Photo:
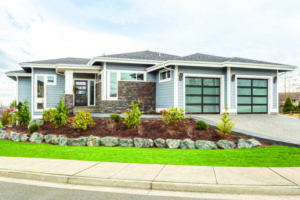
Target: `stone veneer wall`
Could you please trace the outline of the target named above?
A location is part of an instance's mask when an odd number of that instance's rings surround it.
[[[122,81],[118,81],[118,100],[101,100],[101,83],[97,83],[96,88],[96,103],[99,108],[99,112],[108,112],[106,113],[114,112],[117,110],[125,110],[130,107],[132,100],[136,101],[140,100],[141,102],[140,106],[140,110],[144,112],[156,110],[156,82],[144,82]]]
[[[73,94],[65,94],[65,103],[69,110],[70,114],[73,114],[74,103],[73,100]]]

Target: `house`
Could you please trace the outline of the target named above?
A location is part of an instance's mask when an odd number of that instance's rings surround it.
[[[280,93],[279,94],[279,106],[282,107],[283,107],[285,100],[289,97],[290,97],[292,102],[295,105],[293,106],[298,106],[300,102],[300,92],[290,92],[284,93],[286,92],[282,92]]]
[[[202,54],[198,53],[186,56],[179,56],[149,51],[127,53],[99,56],[90,59],[78,58],[64,58],[18,63],[23,70],[6,72],[6,75],[16,81],[18,86],[18,102],[27,99],[31,102],[31,111],[34,117],[40,117],[43,110],[54,107],[58,102],[61,96],[65,94],[65,101],[70,109],[81,109],[93,112],[112,112],[129,108],[132,100],[141,100],[141,110],[145,112],[154,110],[158,111],[172,107],[182,108],[189,112],[202,114],[211,113],[221,113],[227,105],[230,113],[278,113],[278,86],[277,81],[278,73],[294,70],[295,66],[235,57],[231,58]]]

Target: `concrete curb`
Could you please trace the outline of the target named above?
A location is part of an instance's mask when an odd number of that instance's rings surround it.
[[[130,180],[95,178],[76,176],[63,175],[53,174],[37,173],[24,171],[17,171],[0,169],[0,176],[5,177],[21,179],[26,179],[38,181],[43,181],[47,182],[80,185],[99,186],[110,187],[127,188],[136,189],[153,190],[170,191],[193,192],[219,193],[232,194],[252,194],[275,195],[300,195],[300,186],[261,186],[239,185],[225,185],[203,184],[181,183],[170,182],[148,181]]]
[[[300,148],[300,142],[298,141],[294,141],[282,139],[277,138],[268,136],[261,134],[248,131],[236,128],[234,128],[232,132],[234,134],[250,137],[264,141],[272,144],[281,145],[287,146],[296,147]],[[209,124],[210,126],[215,127],[216,127],[216,123],[210,120],[205,119],[198,116],[192,116],[192,119],[196,121],[199,120],[201,120]]]

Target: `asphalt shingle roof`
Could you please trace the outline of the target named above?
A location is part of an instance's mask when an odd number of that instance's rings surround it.
[[[168,54],[158,52],[148,51],[149,50],[145,51],[133,52],[118,54],[114,54],[110,55],[98,56],[101,57],[120,58],[133,59],[151,60],[163,61],[172,60],[178,60],[182,57],[179,56]]]
[[[194,54],[182,57],[181,60],[192,61],[197,61],[214,62],[223,62],[227,60],[229,58],[223,57],[210,55],[206,54],[196,53]]]
[[[22,64],[26,64],[30,63],[39,64],[83,64],[83,65],[88,63],[90,59],[84,58],[77,58],[71,57],[67,57],[65,58],[52,59],[44,60],[35,61],[25,62],[20,63]]]

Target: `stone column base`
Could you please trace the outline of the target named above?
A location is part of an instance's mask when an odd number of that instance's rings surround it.
[[[65,103],[69,110],[70,115],[71,114],[75,114],[73,113],[74,105],[73,98],[73,94],[65,94]]]

